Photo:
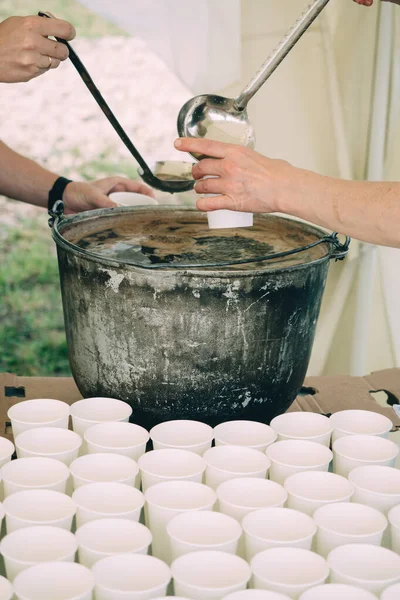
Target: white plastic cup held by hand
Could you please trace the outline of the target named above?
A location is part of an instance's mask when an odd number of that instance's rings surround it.
[[[390,550],[378,546],[363,544],[351,544],[335,548],[329,555],[327,561],[330,567],[330,582],[348,584],[365,589],[378,596],[385,589],[391,585],[400,582],[400,556]]]
[[[216,491],[218,499],[218,510],[223,513],[234,518],[240,522],[247,514],[260,508],[273,507],[283,507],[287,499],[287,493],[281,485],[269,480],[251,477],[228,480],[219,485]]]
[[[132,459],[128,457],[115,454],[97,453],[82,456],[73,461],[70,466],[74,489],[89,483],[100,482],[118,482],[133,486],[135,485],[139,472],[139,468],[136,462]]]
[[[370,506],[379,510],[384,514],[387,515],[390,509],[400,504],[400,470],[392,467],[368,465],[355,468],[350,473],[348,477],[349,481],[354,485],[355,490],[352,501]]]
[[[307,591],[300,596],[299,600],[372,600],[376,600],[376,596],[365,590],[356,587],[343,584],[327,584],[315,587]]]
[[[58,527],[68,530],[71,530],[73,518],[76,511],[76,504],[70,497],[65,494],[56,491],[43,489],[34,489],[17,492],[5,498],[3,505],[5,516],[7,531],[9,533],[21,528],[30,527],[38,525],[46,525]]]
[[[90,568],[100,559],[117,554],[147,554],[150,545],[152,540],[152,535],[148,528],[137,522],[126,519],[105,518],[89,522],[78,529],[75,534],[78,541],[79,549],[78,551],[80,564]]]
[[[191,552],[203,550],[216,550],[236,554],[239,540],[242,534],[242,529],[239,523],[234,519],[224,514],[211,511],[189,511],[181,514],[173,518],[167,525],[167,533],[170,539],[172,560],[174,560],[180,556]]]
[[[325,505],[338,502],[349,502],[353,496],[354,490],[353,484],[343,477],[329,472],[315,471],[304,471],[290,476],[285,480],[284,487],[288,494],[287,507],[300,511],[312,516],[317,509]]]
[[[5,536],[1,542],[0,547],[0,551],[4,558],[5,568],[8,580],[13,581],[20,572],[29,567],[41,562],[58,561],[74,562],[78,545],[75,536],[70,532],[58,527],[44,526],[37,526],[17,530]]]
[[[342,437],[349,435],[355,435],[357,434],[378,436],[387,438],[394,424],[385,416],[377,412],[362,410],[342,410],[331,415],[330,420],[333,426],[332,441],[333,442]]]
[[[4,577],[0,575],[0,600],[12,600],[13,598],[13,591],[11,583]]]
[[[332,448],[334,456],[333,461],[333,469],[335,473],[347,477],[353,469],[365,465],[377,465],[393,467],[400,450],[398,446],[392,441],[379,436],[365,435],[350,435],[339,438],[335,441]]]
[[[118,421],[128,422],[132,413],[132,409],[129,404],[120,400],[110,398],[97,397],[80,400],[72,404],[71,411],[73,430],[82,437],[87,429],[91,426],[98,423],[111,421],[112,422],[120,422]]]
[[[301,594],[311,588],[325,583],[329,575],[329,567],[325,559],[311,551],[299,548],[271,548],[260,553],[253,558],[250,564],[253,575],[253,586],[257,589],[265,589],[286,594],[289,598],[298,599]]]
[[[147,443],[150,437],[148,432],[142,427],[136,424],[123,422],[111,422],[101,423],[93,425],[84,431],[84,439],[89,453],[112,453],[124,455],[136,461],[145,453]]]
[[[327,505],[320,508],[314,513],[314,520],[318,528],[316,539],[316,551],[326,558],[334,548],[351,543],[381,545],[383,534],[388,525],[386,517],[381,513],[373,508],[359,504],[346,502]]]
[[[219,229],[243,227],[249,227],[253,226],[253,213],[235,211],[224,209],[207,212],[208,224],[210,229]]]
[[[14,453],[15,449],[14,445],[12,442],[5,438],[1,437],[0,440],[0,467],[2,467],[11,461],[11,458]]]
[[[31,457],[12,461],[3,466],[1,473],[3,481],[4,491],[5,497],[19,491],[31,489],[47,489],[57,491],[62,493],[66,492],[67,481],[69,477],[69,470],[67,466],[59,460],[43,457]]]
[[[161,596],[165,596],[171,577],[170,569],[167,565],[155,557],[138,554],[126,554],[105,558],[97,562],[92,569],[95,579],[95,600],[133,600],[147,600]]]
[[[391,509],[388,514],[388,520],[390,524],[390,545],[391,549],[400,555],[400,504]]]
[[[289,596],[278,593],[266,590],[247,589],[239,592],[235,592],[224,597],[223,600],[289,600]]]
[[[202,456],[207,449],[211,447],[213,437],[213,429],[208,425],[198,421],[188,420],[174,420],[157,424],[150,432],[150,436],[152,440],[154,450],[169,448],[181,449],[191,451]]]
[[[231,445],[222,445],[211,448],[204,453],[203,457],[207,465],[205,482],[209,486],[215,490],[222,483],[227,480],[242,477],[256,477],[265,479],[271,463],[264,453],[258,451],[251,448]]]
[[[142,488],[144,492],[151,486],[164,481],[177,480],[186,480],[201,483],[203,478],[203,474],[206,468],[206,464],[202,458],[194,453],[186,450],[174,449],[164,449],[160,450],[155,450],[145,453],[138,461],[142,482]]]
[[[92,600],[92,594],[94,587],[94,576],[90,570],[76,563],[62,562],[47,562],[32,566],[18,574],[14,581],[14,589],[16,600]]]
[[[301,471],[328,471],[332,458],[332,453],[328,448],[321,444],[305,440],[285,440],[274,443],[266,449],[266,454],[272,463],[269,473],[270,479],[278,483],[283,484],[288,476]]]
[[[133,487],[121,483],[106,482],[102,483],[93,483],[82,486],[75,490],[72,496],[72,500],[76,503],[76,522],[77,528],[91,521],[103,518],[124,518],[138,522],[144,505],[144,496],[140,491]]]
[[[195,600],[218,600],[229,594],[246,588],[251,576],[250,566],[242,559],[234,555],[223,552],[213,551],[200,551],[183,555],[173,562],[171,569],[174,585],[175,594],[189,597]]]
[[[264,452],[269,445],[276,441],[277,435],[275,431],[269,426],[265,424],[257,422],[244,420],[237,420],[219,424],[214,428],[215,446],[224,445],[235,445],[244,446]]]
[[[68,428],[70,412],[70,406],[66,403],[58,400],[48,399],[37,399],[20,402],[16,404],[9,409],[7,414],[11,422],[14,439],[21,433],[27,430],[40,427],[54,427],[66,429]]]
[[[40,456],[57,459],[68,466],[78,457],[79,450],[82,444],[82,438],[72,431],[53,427],[45,427],[41,428],[29,429],[17,436],[15,442],[18,458],[27,458],[36,456]]]
[[[400,597],[400,584],[396,584],[394,585],[389,587],[381,594],[380,599],[381,600],[398,600]]]
[[[280,547],[284,546],[302,548],[311,550],[313,538],[316,533],[317,528],[312,518],[305,514],[288,508],[265,508],[250,513],[243,519],[242,523],[245,539],[245,556],[248,563],[257,554],[269,548]]]
[[[216,494],[212,489],[202,484],[190,481],[170,481],[151,486],[145,493],[146,504],[145,507],[145,523],[149,528],[153,536],[152,547],[152,554],[170,564],[171,560],[171,550],[170,541],[167,532],[167,525],[173,518],[180,514],[188,511],[213,510],[216,500]]]
[[[278,436],[278,441],[289,439],[299,439],[311,441],[319,443],[329,447],[330,443],[333,426],[328,417],[320,414],[309,412],[303,412],[299,411],[286,413],[278,416],[273,419],[270,424],[271,428],[275,430]]]

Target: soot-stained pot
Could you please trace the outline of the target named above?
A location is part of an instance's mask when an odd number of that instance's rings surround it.
[[[197,419],[213,425],[230,419],[249,419],[267,422],[287,409],[300,390],[308,366],[330,259],[345,253],[337,240],[314,226],[274,216],[256,216],[253,228],[209,231],[206,216],[195,210],[160,206],[97,210],[66,218],[57,218],[53,225],[53,236],[57,245],[65,324],[71,369],[82,396],[108,396],[125,400],[134,408],[133,419],[146,427],[171,418]],[[282,252],[281,258],[221,266],[227,263],[248,261]],[[298,253],[293,252],[304,246],[312,246]]]

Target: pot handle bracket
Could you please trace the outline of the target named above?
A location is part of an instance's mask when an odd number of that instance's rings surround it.
[[[59,222],[64,216],[64,202],[61,200],[57,200],[54,204],[51,210],[48,211],[49,218],[48,220],[48,224],[50,228],[53,228],[55,221]]]
[[[330,258],[336,260],[334,261],[344,260],[349,250],[351,239],[349,236],[345,236],[344,242],[340,241],[338,233],[333,233],[322,240],[326,242],[331,246]]]

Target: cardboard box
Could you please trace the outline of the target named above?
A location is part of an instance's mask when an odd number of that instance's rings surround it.
[[[330,414],[345,409],[364,409],[378,412],[389,417],[394,424],[395,430],[400,428],[400,368],[376,372],[364,377],[333,376],[327,377],[310,377],[306,379],[302,392],[292,405],[290,411],[299,410],[317,412],[323,414]],[[15,404],[24,400],[40,398],[49,398],[61,400],[70,404],[82,398],[72,378],[63,378],[21,377],[6,373],[0,373],[0,436],[12,439],[11,425],[8,421],[7,414],[9,408]],[[383,402],[378,403],[372,393],[385,392]],[[399,413],[394,410],[393,406],[399,407]]]

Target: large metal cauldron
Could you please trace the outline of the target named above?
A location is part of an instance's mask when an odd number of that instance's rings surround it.
[[[267,421],[286,410],[298,394],[307,370],[330,259],[340,254],[340,244],[320,230],[302,223],[273,216],[256,216],[254,228],[209,231],[205,215],[195,210],[172,207],[100,209],[69,218],[57,217],[52,232],[57,245],[67,341],[72,372],[82,396],[108,396],[122,399],[133,405],[135,421],[149,427],[161,421],[178,418],[198,419],[213,425],[232,418]],[[250,260],[273,253],[284,254],[279,258],[255,262]],[[214,266],[233,261],[245,263],[228,266]],[[297,254],[297,248],[311,246]]]

